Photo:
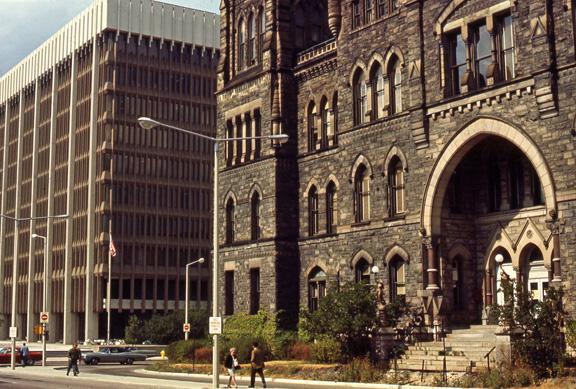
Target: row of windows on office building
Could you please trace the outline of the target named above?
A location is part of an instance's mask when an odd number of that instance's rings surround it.
[[[112,131],[114,129],[114,139],[115,145],[138,146],[143,146],[150,147],[156,150],[160,148],[169,149],[172,153],[175,151],[182,151],[195,156],[199,154],[211,155],[211,144],[204,139],[182,132],[162,128],[158,128],[153,131],[143,130],[137,123],[123,122],[114,122],[105,125],[106,139],[110,139]]]
[[[146,279],[136,278],[133,280],[127,278],[120,280],[113,277],[111,285],[111,299],[136,300],[165,300],[172,301],[176,300],[185,301],[185,281],[174,279]],[[200,293],[199,297],[201,301],[208,301],[208,284],[207,280],[199,280],[191,279],[189,288],[190,292],[189,300],[192,301],[197,301],[197,290],[199,289]],[[153,288],[156,283],[156,290]]]
[[[211,223],[208,218],[194,217],[185,217],[154,215],[146,214],[131,214],[114,212],[113,217],[113,230],[114,234],[120,237],[141,239],[152,238],[175,238],[199,240],[206,240],[210,239],[210,229]],[[108,231],[108,217],[102,217],[103,231]]]
[[[114,173],[118,173],[130,176],[145,176],[151,178],[155,177],[161,179],[184,180],[188,182],[208,182],[210,178],[211,166],[211,162],[195,159],[185,158],[165,157],[147,154],[140,154],[116,151],[114,154]],[[110,171],[110,154],[105,154],[102,159],[102,167],[104,171]]]
[[[113,206],[124,205],[128,207],[162,209],[182,210],[207,213],[211,208],[211,195],[209,190],[194,188],[179,187],[140,183],[126,182],[123,183],[116,181],[113,184],[113,196],[112,200]],[[102,196],[103,201],[108,201],[109,184],[104,184]]]

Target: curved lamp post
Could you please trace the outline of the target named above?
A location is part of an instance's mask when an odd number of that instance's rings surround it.
[[[30,236],[36,239],[42,239],[44,248],[43,273],[43,312],[47,312],[47,295],[48,291],[47,286],[47,276],[48,272],[47,261],[47,252],[48,254],[47,245],[47,240],[46,236],[39,235],[35,233]],[[42,339],[42,366],[46,366],[46,326],[47,325],[43,324]]]
[[[189,267],[197,263],[201,264],[205,262],[205,258],[199,258],[198,260],[188,263],[185,268],[186,272],[185,279],[185,294],[186,292],[185,301],[185,324],[189,324],[188,320],[189,312]],[[185,340],[189,340],[189,333],[187,330],[185,333]]]
[[[212,142],[213,146],[213,159],[214,163],[213,174],[213,257],[212,266],[213,270],[212,275],[213,279],[212,282],[212,317],[219,317],[218,300],[219,289],[218,286],[218,149],[219,143],[242,140],[263,139],[275,140],[282,144],[287,142],[289,138],[287,134],[276,134],[260,136],[225,138],[219,138],[210,136],[193,131],[163,123],[147,117],[139,117],[138,122],[143,129],[150,130],[157,127],[163,127],[195,136]],[[218,334],[213,334],[213,353],[212,357],[213,379],[213,388],[217,388],[219,384],[218,382],[219,372],[219,351]]]

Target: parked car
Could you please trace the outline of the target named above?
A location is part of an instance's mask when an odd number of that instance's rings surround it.
[[[0,364],[7,364],[11,363],[11,347],[5,347],[0,349]],[[42,352],[38,351],[30,351],[28,356],[28,360],[27,365],[33,366],[37,361],[42,361]],[[21,363],[20,350],[17,346],[16,357],[16,363],[19,364]]]
[[[144,354],[135,352],[125,347],[104,347],[96,352],[89,352],[84,354],[83,357],[85,364],[90,365],[96,365],[99,363],[116,363],[132,365],[135,361],[144,361],[148,357]]]

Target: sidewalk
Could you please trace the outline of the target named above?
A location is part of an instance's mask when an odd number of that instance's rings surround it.
[[[122,384],[143,388],[172,389],[188,388],[199,389],[208,389],[212,387],[211,382],[194,382],[195,379],[210,380],[211,375],[159,372],[155,372],[138,368],[135,372],[149,377],[120,376],[102,373],[92,373],[81,370],[81,374],[76,377],[70,375],[70,381],[89,387],[88,382],[95,382],[117,384],[121,378]],[[429,386],[386,384],[367,384],[347,382],[315,381],[274,378],[267,378],[268,388],[280,387],[319,388],[345,388],[368,389],[436,389]],[[26,368],[26,377],[53,378],[57,376],[65,377],[66,370],[62,367],[40,367]],[[17,376],[23,374],[21,369],[13,370],[0,368],[1,373]],[[239,386],[246,387],[249,383],[249,379],[237,377]],[[220,375],[220,387],[224,388],[228,381],[228,376]],[[172,378],[189,378],[185,381],[172,379]],[[256,387],[262,386],[258,380]],[[457,389],[446,387],[442,389]]]

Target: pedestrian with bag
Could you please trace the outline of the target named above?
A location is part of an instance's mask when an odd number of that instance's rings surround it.
[[[78,347],[78,343],[74,341],[73,346],[69,351],[68,354],[68,364],[67,375],[66,373],[67,377],[72,369],[73,371],[74,376],[77,376],[79,373],[78,363],[81,358],[81,352],[79,348]]]
[[[29,349],[25,341],[20,349],[20,354],[22,367],[24,367],[28,364],[29,350]]]
[[[236,348],[231,348],[228,354],[225,359],[224,365],[228,372],[229,377],[229,381],[227,387],[228,388],[232,388],[231,384],[234,383],[234,388],[238,388],[238,387],[235,375],[236,370],[239,370],[241,367],[238,361],[237,351]]]
[[[257,373],[261,377],[263,388],[267,387],[264,375],[263,370],[265,366],[264,362],[265,356],[263,350],[259,348],[259,344],[255,341],[252,345],[251,362],[251,379],[249,388],[254,388],[255,382],[255,377]]]

